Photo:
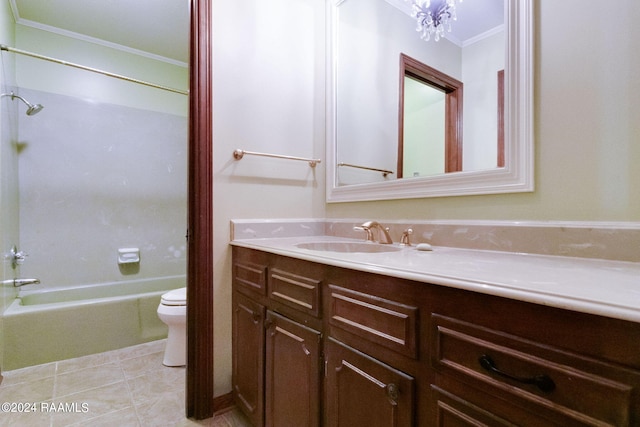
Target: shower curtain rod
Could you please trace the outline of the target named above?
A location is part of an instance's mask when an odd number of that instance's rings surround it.
[[[189,92],[140,80],[94,68],[42,55],[7,46],[5,45],[0,45],[0,51],[6,51],[15,53],[60,64],[88,71],[119,79],[152,87],[188,96]]]

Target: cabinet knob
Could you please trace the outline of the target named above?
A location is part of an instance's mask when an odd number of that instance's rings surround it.
[[[261,318],[261,314],[259,312],[255,311],[253,312],[252,313],[252,319],[254,323],[258,323],[259,322]]]
[[[386,387],[387,391],[387,395],[391,401],[392,400],[394,403],[398,401],[397,400],[399,396],[399,389],[398,385],[393,383],[389,383]]]

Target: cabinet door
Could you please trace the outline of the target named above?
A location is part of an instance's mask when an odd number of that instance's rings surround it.
[[[327,362],[325,399],[327,425],[334,427],[369,427],[412,426],[414,415],[414,383],[413,378],[356,350],[350,348],[330,338],[325,349]]]
[[[266,351],[265,364],[266,370],[265,425],[279,427],[315,427],[319,425],[320,412],[319,408],[320,396],[320,368],[321,364],[320,351],[320,333],[279,315],[269,311],[267,317]]]
[[[264,413],[264,333],[264,320],[265,307],[234,291],[233,298],[233,330],[232,334],[233,352],[232,378],[234,399],[239,408],[246,414],[254,426],[262,426]]]

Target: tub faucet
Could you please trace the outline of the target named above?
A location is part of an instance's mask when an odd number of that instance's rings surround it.
[[[364,230],[367,234],[367,241],[374,241],[372,230],[377,230],[378,239],[377,242],[383,244],[392,244],[393,241],[389,234],[388,229],[384,227],[379,223],[375,221],[367,221],[358,227],[354,227],[355,230]]]
[[[41,280],[33,278],[31,279],[25,279],[17,278],[13,280],[13,283],[14,287],[20,287],[25,285],[34,284],[39,284]]]

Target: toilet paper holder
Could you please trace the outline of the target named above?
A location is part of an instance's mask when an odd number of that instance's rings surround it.
[[[118,264],[131,264],[140,262],[140,252],[139,248],[118,248]]]

